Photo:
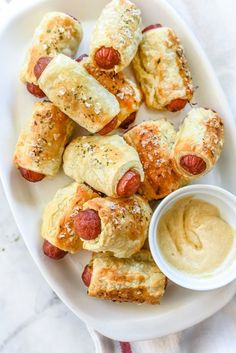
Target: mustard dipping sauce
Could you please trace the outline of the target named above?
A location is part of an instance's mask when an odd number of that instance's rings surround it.
[[[179,270],[194,274],[200,274],[212,272],[223,263],[230,251],[234,240],[234,232],[232,228],[227,222],[222,219],[218,208],[211,204],[202,200],[190,197],[185,197],[176,202],[160,219],[157,230],[159,247],[166,260],[173,266]]]

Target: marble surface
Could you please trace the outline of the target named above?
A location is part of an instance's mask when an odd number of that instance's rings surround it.
[[[95,349],[92,341],[84,323],[73,314],[66,307],[57,297],[43,278],[37,268],[27,250],[16,226],[3,192],[2,185],[0,185],[0,228],[1,232],[0,241],[0,353],[33,353],[52,352],[63,353],[67,352],[74,353],[93,353]]]
[[[95,349],[85,325],[67,309],[63,303],[57,298],[39,272],[26,248],[13,219],[0,183],[0,228],[1,232],[0,243],[0,353],[31,353],[52,352],[63,353],[67,352],[74,353],[93,353]],[[168,0],[174,6],[196,35],[209,58],[222,85],[234,114],[236,115],[236,105],[235,101],[236,79],[235,62],[236,24],[235,19],[236,13],[235,0],[225,0],[223,4],[221,0],[208,1],[202,0]],[[217,336],[217,321],[224,320],[227,330],[227,317],[231,324],[235,317],[236,305],[236,298],[231,303],[214,316],[215,320],[209,319],[202,324],[185,331],[184,335],[191,336],[195,333],[196,340],[195,344],[199,347],[204,337],[213,327]],[[235,336],[235,331],[228,332],[232,346],[236,347]],[[214,35],[210,41],[206,41],[214,26]],[[221,19],[215,17],[216,9],[220,9]],[[221,23],[224,19],[228,19],[226,24],[222,27]],[[190,349],[183,349],[184,353],[190,351]],[[215,350],[213,344],[211,352]],[[204,7],[205,13],[201,12]]]

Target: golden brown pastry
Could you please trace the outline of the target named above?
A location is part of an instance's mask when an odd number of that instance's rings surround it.
[[[73,120],[92,133],[100,132],[120,111],[120,107],[118,102],[114,95],[107,90],[96,80],[89,74],[82,64],[77,62],[62,54],[59,54],[50,61],[44,69],[38,80],[39,87],[56,106]]]
[[[142,96],[140,91],[136,84],[130,80],[126,78],[123,72],[115,73],[111,71],[102,71],[97,68],[92,64],[90,63],[88,59],[84,59],[83,64],[87,71],[91,75],[102,85],[110,92],[114,95],[119,103],[120,107],[120,113],[116,117],[116,121],[114,124],[114,128],[118,128],[120,126],[123,128],[127,128],[135,119],[136,114],[142,102]]]
[[[174,168],[172,153],[172,149],[176,138],[176,132],[174,127],[171,123],[164,119],[154,121],[147,121],[140,124],[131,129],[123,136],[126,142],[135,148],[139,155],[144,171],[145,176],[144,181],[140,186],[139,193],[145,196],[149,200],[153,200],[160,199],[164,197],[181,186],[186,182],[184,178]]]
[[[209,172],[214,166],[220,156],[224,143],[224,126],[222,118],[215,112],[209,109],[201,108],[196,108],[191,110],[183,121],[179,129],[173,151],[173,157],[176,169],[187,178],[192,179],[199,177]]]
[[[121,71],[130,64],[136,52],[142,37],[141,28],[141,12],[134,3],[128,0],[113,0],[106,5],[97,21],[92,33],[90,45],[90,56],[93,63],[102,70],[112,70],[116,72]]]
[[[65,174],[78,182],[84,181],[85,182],[96,190],[113,197],[126,197],[130,196],[136,192],[144,176],[142,166],[138,154],[135,149],[127,144],[121,136],[117,135],[110,136],[88,136],[78,137],[71,142],[66,149],[63,158],[64,163],[63,166]]]
[[[86,286],[88,286],[88,295],[92,297],[120,302],[128,302],[154,304],[159,304],[160,300],[164,295],[167,283],[167,279],[157,266],[153,260],[151,254],[148,250],[142,250],[128,259],[118,259],[108,253],[100,253],[93,255],[89,265],[86,266],[82,275],[82,279]]]
[[[44,211],[41,232],[42,239],[45,239],[43,247],[44,253],[51,258],[58,259],[65,256],[65,252],[75,253],[82,249],[82,242],[80,238],[74,231],[74,218],[82,208],[84,203],[93,198],[98,196],[98,194],[84,184],[80,184],[75,182],[66,187],[59,189],[52,200],[46,207]]]
[[[159,25],[153,25],[146,28],[143,32],[143,38],[133,62],[133,66],[136,77],[143,91],[147,106],[154,109],[161,110],[177,111],[183,109],[187,102],[190,101],[193,95],[193,88],[191,76],[187,63],[183,48],[179,39],[173,29],[167,27],[163,27]]]
[[[124,258],[129,257],[141,249],[147,237],[149,224],[151,216],[151,209],[147,201],[137,194],[131,197],[126,199],[103,198],[101,197],[90,200],[83,205],[83,211],[80,211],[75,218],[75,231],[83,240],[83,248],[90,251],[99,252],[109,251],[116,257]]]
[[[37,102],[34,105],[31,119],[20,134],[16,147],[14,155],[14,162],[16,166],[20,171],[23,177],[32,182],[41,180],[45,176],[54,176],[58,173],[62,160],[62,155],[72,133],[75,125],[71,119],[70,119],[55,106],[49,102]]]
[[[52,57],[60,53],[64,54],[71,57],[75,55],[82,38],[82,28],[79,22],[71,16],[61,12],[47,12],[44,16],[38,27],[36,29],[23,66],[19,76],[23,83],[32,83],[37,84],[37,80],[34,73],[34,67],[40,57],[48,56]]]

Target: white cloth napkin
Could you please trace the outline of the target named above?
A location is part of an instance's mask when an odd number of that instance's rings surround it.
[[[213,0],[209,1],[203,0],[167,0],[177,11],[196,35],[209,58],[219,79],[225,93],[234,115],[236,115],[236,70],[235,66],[236,58],[236,5],[235,0]],[[226,307],[212,317],[197,325],[184,331],[161,338],[149,341],[126,343],[113,341],[105,337],[88,327],[88,330],[95,345],[96,353],[191,353],[236,353],[236,297]],[[6,2],[5,0],[0,0],[0,12]],[[31,1],[29,0],[12,0],[15,1]],[[158,12],[156,21],[158,24]]]
[[[236,39],[236,4],[235,0],[213,0],[209,1],[203,0],[167,0],[182,17],[195,34],[201,44],[212,64],[225,93],[234,116],[236,116]],[[101,335],[90,328],[88,329],[94,341],[97,353],[191,353],[236,353],[236,297],[225,308],[207,320],[184,331],[154,340],[128,343],[122,343],[111,340]],[[158,12],[156,21],[158,24]]]
[[[96,353],[236,353],[236,297],[226,307],[210,318],[201,323],[181,332],[157,339],[153,340],[127,343],[122,343],[110,340],[89,328],[88,329],[94,341],[96,349]]]

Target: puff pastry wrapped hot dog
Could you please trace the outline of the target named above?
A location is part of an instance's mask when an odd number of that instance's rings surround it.
[[[117,72],[121,71],[130,64],[136,52],[142,37],[141,28],[141,13],[135,4],[128,0],[113,0],[106,5],[97,21],[91,37],[90,48],[90,55],[94,64],[101,69],[108,70],[113,70]]]
[[[181,110],[192,97],[193,93],[193,88],[191,76],[180,40],[172,29],[167,27],[163,27],[159,25],[154,25],[146,28],[143,34],[143,38],[136,55],[133,61],[133,65],[136,77],[142,88],[147,106],[153,109],[175,111]]]
[[[53,199],[47,206],[44,211],[41,232],[41,234],[44,240],[43,248],[44,254],[54,259],[59,259],[65,256],[67,252],[75,253],[82,249],[82,242],[79,236],[77,236],[74,230],[74,218],[82,208],[83,204],[87,201],[95,197],[98,197],[98,194],[84,184],[80,184],[75,182],[68,186],[58,190]]]
[[[14,155],[14,162],[24,178],[32,182],[36,182],[41,180],[46,176],[54,176],[58,173],[62,160],[62,156],[65,147],[73,131],[75,123],[70,119],[55,106],[49,102],[37,102],[34,105],[31,119],[19,136]]]
[[[47,12],[44,16],[38,27],[36,28],[30,48],[28,50],[26,58],[20,73],[20,79],[27,84],[29,91],[37,96],[37,91],[39,97],[44,96],[42,91],[40,96],[40,91],[37,85],[37,79],[34,73],[34,67],[40,57],[48,56],[52,57],[60,53],[73,57],[75,55],[82,38],[82,29],[80,23],[72,17],[64,13],[58,12]]]
[[[173,156],[176,168],[181,174],[190,179],[194,179],[207,173],[211,170],[217,161],[223,148],[224,140],[224,126],[223,121],[217,113],[209,109],[201,108],[197,108],[191,110],[183,121],[179,129],[173,151]]]
[[[144,181],[140,186],[139,192],[149,200],[160,199],[164,197],[181,186],[186,182],[184,178],[174,167],[172,152],[176,137],[176,132],[173,125],[169,122],[163,119],[155,121],[147,121],[140,124],[131,129],[123,136],[127,143],[134,147],[138,153],[143,167],[145,176]]]
[[[84,181],[95,189],[109,196],[116,197],[128,197],[136,192],[144,176],[142,166],[138,154],[133,147],[129,146],[124,140],[123,138],[117,135],[111,136],[88,136],[78,137],[69,144],[66,149],[63,157],[64,163],[63,167],[66,175],[79,182]]]
[[[159,304],[160,300],[164,294],[167,282],[165,275],[160,271],[153,260],[149,251],[147,250],[141,250],[140,252],[127,259],[118,259],[107,253],[94,255],[82,274],[82,280],[88,288],[88,295],[93,297],[120,302],[129,302],[153,304]]]
[[[39,75],[38,83],[40,88],[55,105],[77,123],[92,133],[95,133],[101,130],[121,111],[117,99],[96,80],[89,74],[82,64],[75,61],[60,53],[45,65]],[[35,68],[40,67],[40,63],[37,63]]]
[[[130,124],[134,122],[137,112],[141,104],[142,100],[142,96],[140,91],[136,84],[130,80],[126,78],[122,72],[116,73],[112,72],[102,71],[95,67],[88,59],[83,59],[83,65],[89,73],[91,75],[101,84],[109,91],[115,96],[119,103],[120,107],[120,113],[113,119],[117,119],[113,123],[115,128],[121,127],[122,128],[127,128]]]
[[[151,215],[151,209],[147,201],[137,194],[127,199],[101,198],[95,198],[86,202],[83,206],[83,211],[80,211],[75,218],[75,231],[83,240],[83,248],[89,250],[96,252],[107,251],[111,252],[114,256],[126,258],[139,251],[142,247],[146,239]]]

